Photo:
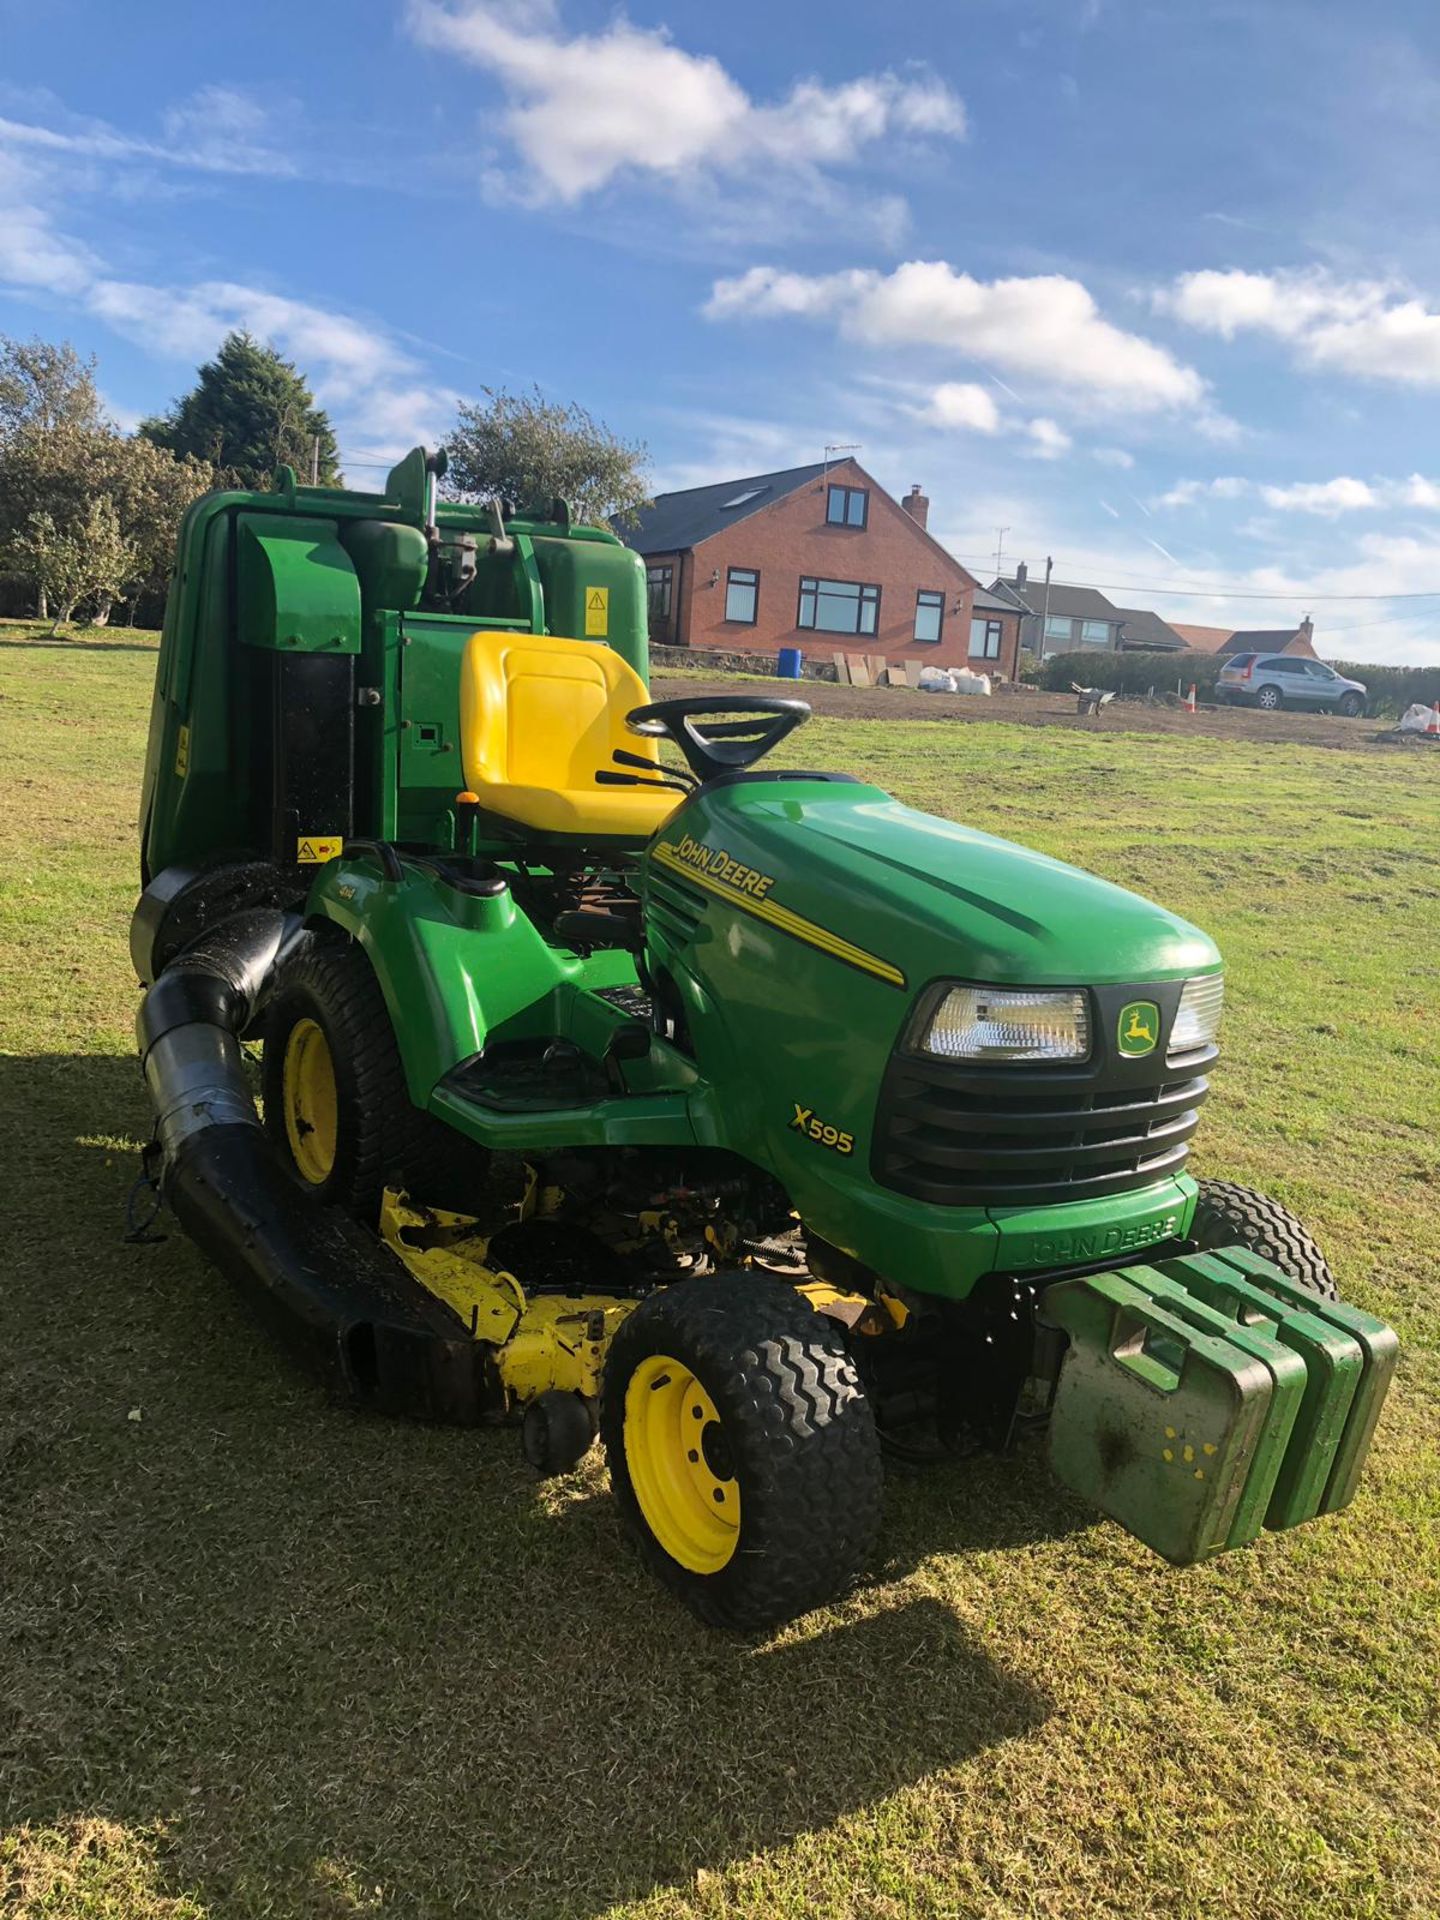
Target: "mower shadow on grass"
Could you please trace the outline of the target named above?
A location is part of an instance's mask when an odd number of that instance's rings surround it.
[[[0,1717],[0,1819],[68,1832],[94,1817],[120,1824],[142,1850],[159,1834],[153,1873],[163,1894],[193,1893],[214,1916],[268,1912],[324,1920],[370,1911],[373,1888],[405,1915],[586,1916],[856,1817],[898,1790],[1043,1725],[1050,1701],[1028,1681],[1001,1670],[946,1606],[884,1583],[922,1557],[1033,1536],[999,1524],[1001,1502],[942,1494],[944,1475],[903,1490],[884,1575],[848,1604],[758,1643],[711,1634],[656,1589],[623,1538],[598,1462],[544,1486],[523,1466],[514,1435],[425,1428],[337,1411],[170,1225],[162,1245],[123,1246],[121,1212],[136,1162],[109,1142],[143,1133],[145,1101],[133,1061],[111,1055],[0,1061],[0,1114],[25,1176],[12,1211],[5,1340],[0,1347],[0,1630],[8,1711]],[[941,1519],[919,1542],[932,1487]]]

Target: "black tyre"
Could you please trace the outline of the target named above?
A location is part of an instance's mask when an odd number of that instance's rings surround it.
[[[1343,695],[1338,704],[1338,711],[1341,716],[1349,718],[1359,717],[1364,711],[1364,698],[1359,694],[1352,691]]]
[[[1338,1286],[1321,1250],[1299,1220],[1285,1207],[1261,1193],[1233,1183],[1202,1180],[1191,1235],[1202,1250],[1239,1246],[1267,1258],[1295,1281],[1319,1297],[1338,1299]]]
[[[1269,711],[1278,710],[1282,706],[1283,697],[1279,687],[1272,685],[1261,686],[1254,696],[1257,707]]]
[[[288,964],[266,1014],[262,1080],[266,1129],[281,1159],[301,1187],[320,1201],[340,1206],[369,1228],[376,1228],[384,1185],[393,1182],[430,1201],[462,1205],[458,1187],[484,1179],[484,1154],[411,1104],[387,1007],[367,958],[354,942],[310,940]]]
[[[878,1530],[882,1487],[881,1457],[873,1417],[840,1328],[783,1282],[740,1273],[683,1281],[647,1298],[623,1323],[606,1358],[600,1428],[617,1502],[651,1569],[708,1624],[746,1631],[770,1628],[838,1597],[864,1567]]]

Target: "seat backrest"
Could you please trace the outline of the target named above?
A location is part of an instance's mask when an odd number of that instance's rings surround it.
[[[611,756],[618,745],[659,765],[658,745],[625,729],[625,714],[650,699],[644,684],[627,662],[605,644],[529,634],[478,632],[466,643],[461,670],[461,745],[465,781],[474,790],[501,783],[557,791],[596,791],[595,771],[615,765]]]

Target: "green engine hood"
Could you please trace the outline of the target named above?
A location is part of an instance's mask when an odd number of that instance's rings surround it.
[[[753,782],[726,786],[682,813],[673,824],[711,845],[721,844],[752,867],[775,876],[774,896],[900,966],[912,988],[945,973],[989,981],[1044,985],[1126,983],[1188,976],[1220,965],[1218,949],[1204,933],[1150,901],[1083,871],[1012,843],[902,805],[876,788],[853,783]],[[691,820],[703,807],[709,820]]]

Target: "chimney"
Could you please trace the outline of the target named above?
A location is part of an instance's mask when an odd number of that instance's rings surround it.
[[[922,493],[919,483],[913,483],[909,493],[900,501],[901,506],[916,522],[922,529],[927,527],[930,500]]]
[[[1016,565],[1014,577],[1015,586],[1021,590],[1025,587],[1028,577],[1027,563],[1021,562]]]

